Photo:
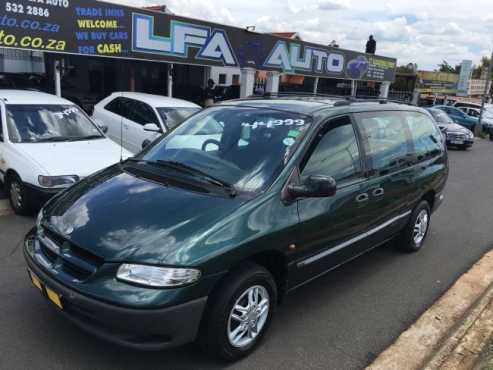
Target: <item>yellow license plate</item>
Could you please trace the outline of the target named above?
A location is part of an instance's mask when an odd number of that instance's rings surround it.
[[[60,295],[51,289],[47,287],[42,284],[40,279],[33,273],[29,270],[29,274],[32,282],[34,286],[40,290],[42,292],[46,292],[46,295],[49,300],[54,304],[61,309],[63,309],[63,306]]]
[[[55,292],[49,288],[46,287],[46,292],[49,299],[52,302],[61,309],[63,309],[63,307],[60,296]]]
[[[31,272],[29,274],[32,282],[34,286],[40,290],[41,291],[43,291],[43,288],[41,283],[39,279]]]

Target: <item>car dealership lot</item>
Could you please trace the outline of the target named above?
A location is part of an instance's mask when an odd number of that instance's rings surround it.
[[[349,369],[364,367],[405,329],[493,244],[490,213],[493,206],[493,179],[489,174],[490,160],[493,156],[493,145],[487,141],[478,141],[471,151],[450,151],[451,172],[446,192],[446,201],[433,219],[431,234],[424,250],[417,254],[403,254],[391,248],[380,248],[294,292],[279,310],[271,331],[264,343],[252,356],[229,367],[236,369],[316,368]],[[71,368],[76,369],[180,369],[221,368],[192,346],[167,352],[153,353],[136,352],[108,344],[82,332],[58,315],[55,307],[43,298],[28,280],[21,251],[23,236],[33,224],[33,219],[13,216],[0,217],[0,337],[0,369],[21,369],[31,367],[57,369]]]

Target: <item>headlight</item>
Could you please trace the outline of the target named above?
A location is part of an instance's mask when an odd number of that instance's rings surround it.
[[[122,264],[117,271],[117,278],[123,281],[151,287],[163,288],[166,287],[177,287],[190,284],[197,281],[200,278],[201,274],[200,270],[185,268],[172,268],[149,266],[144,265]]]
[[[43,187],[48,188],[67,187],[76,183],[80,180],[79,176],[75,175],[61,176],[44,176],[40,175],[39,177],[38,175],[38,180],[39,184]]]

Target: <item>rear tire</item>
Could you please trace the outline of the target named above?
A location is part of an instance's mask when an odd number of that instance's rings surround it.
[[[262,340],[270,325],[277,302],[277,291],[276,284],[271,274],[264,268],[251,262],[247,264],[229,276],[210,298],[210,303],[206,310],[199,335],[199,343],[205,353],[209,354],[222,361],[232,362],[240,359],[251,353]],[[252,297],[257,297],[256,301]]]
[[[24,216],[32,214],[32,209],[27,198],[26,188],[19,176],[13,174],[8,176],[5,182],[5,189],[11,206],[13,210],[16,214]]]
[[[399,248],[408,252],[417,252],[422,248],[427,236],[430,227],[431,215],[430,204],[426,201],[422,201],[414,210],[411,216],[408,224],[402,232],[399,241]]]

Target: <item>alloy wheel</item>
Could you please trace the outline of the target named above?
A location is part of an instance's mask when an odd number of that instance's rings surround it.
[[[23,206],[23,202],[21,185],[16,181],[15,180],[11,182],[9,191],[10,195],[10,199],[14,208],[17,209],[21,209]]]
[[[228,340],[233,347],[240,348],[245,348],[251,345],[259,335],[266,324],[270,308],[270,297],[267,289],[260,285],[256,285],[249,288],[244,292],[240,296],[234,304],[229,316],[227,330]]]
[[[419,246],[423,241],[426,235],[428,229],[429,223],[429,216],[428,212],[424,209],[422,210],[421,210],[417,217],[413,231],[413,239],[416,245]]]

